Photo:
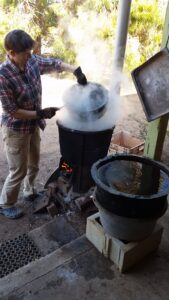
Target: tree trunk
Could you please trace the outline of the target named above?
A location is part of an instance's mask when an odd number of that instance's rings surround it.
[[[35,41],[35,44],[33,52],[34,54],[41,55],[41,36],[38,36]]]

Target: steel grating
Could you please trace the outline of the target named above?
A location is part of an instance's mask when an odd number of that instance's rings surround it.
[[[0,244],[0,277],[1,278],[31,262],[35,260],[36,259],[41,257],[39,250],[36,246],[33,241],[27,234],[22,234],[24,235],[19,235],[19,236],[12,240],[8,240]]]

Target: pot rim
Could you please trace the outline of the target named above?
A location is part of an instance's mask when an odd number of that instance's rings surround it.
[[[99,160],[92,165],[91,171],[92,177],[98,187],[111,194],[121,197],[127,197],[133,199],[138,199],[142,200],[146,198],[147,199],[153,199],[160,198],[160,197],[168,195],[169,191],[169,187],[168,186],[168,191],[166,187],[165,190],[155,194],[149,195],[145,195],[131,194],[123,192],[121,192],[113,188],[108,186],[101,181],[97,175],[98,175],[97,170],[103,165],[105,165],[105,162],[108,163],[115,160],[127,160],[139,162],[159,167],[163,172],[169,176],[169,168],[162,163],[146,157],[132,154],[114,154],[105,157]]]
[[[56,124],[57,126],[62,129],[69,132],[73,132],[79,134],[90,135],[91,133],[91,135],[95,134],[99,135],[97,134],[102,134],[104,132],[112,132],[114,130],[115,126],[115,125],[110,128],[102,130],[94,131],[87,131],[87,130],[85,131],[74,129],[69,128],[60,123],[58,119],[56,122]]]

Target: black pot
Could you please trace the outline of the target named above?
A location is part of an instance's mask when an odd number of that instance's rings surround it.
[[[162,164],[149,158],[137,156],[137,155],[118,154],[116,155],[109,156],[98,161],[93,165],[91,171],[92,177],[96,184],[96,199],[101,206],[115,215],[129,218],[140,219],[153,219],[161,217],[165,212],[168,205],[167,200],[167,196],[169,192],[169,169]],[[140,180],[136,194],[132,194],[127,192],[119,191],[116,187],[119,182],[123,185],[129,182],[134,184],[135,177],[134,172],[132,175],[132,169],[127,170],[126,166],[129,162],[139,163],[141,171]],[[160,187],[161,181],[163,183]]]
[[[88,165],[90,166],[99,159],[104,157],[107,153],[110,143],[112,135],[114,128],[100,131],[82,131],[70,129],[64,126],[57,122],[59,133],[59,138],[60,148],[61,154],[66,161],[73,167],[79,165],[83,166]]]

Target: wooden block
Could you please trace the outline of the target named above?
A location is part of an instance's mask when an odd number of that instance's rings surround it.
[[[118,268],[119,268],[120,272],[125,272],[147,255],[157,249],[162,237],[163,228],[161,225],[157,224],[151,235],[141,241],[124,243],[124,242],[113,237],[105,233],[103,228],[100,222],[99,213],[97,213],[87,218],[86,236],[88,239],[99,251],[101,253],[115,263]]]
[[[41,197],[37,197],[34,202],[33,205],[34,208],[33,213],[35,213],[39,212],[48,206],[50,202],[50,198],[47,192],[45,190],[45,192]]]
[[[103,227],[98,223],[97,218],[99,219],[99,213],[97,213],[87,218],[86,236],[97,249],[102,253],[104,248],[105,242],[106,237],[104,233]]]
[[[50,214],[52,218],[58,214],[58,211],[54,203],[51,203],[48,207],[47,205],[47,210],[49,214]]]

